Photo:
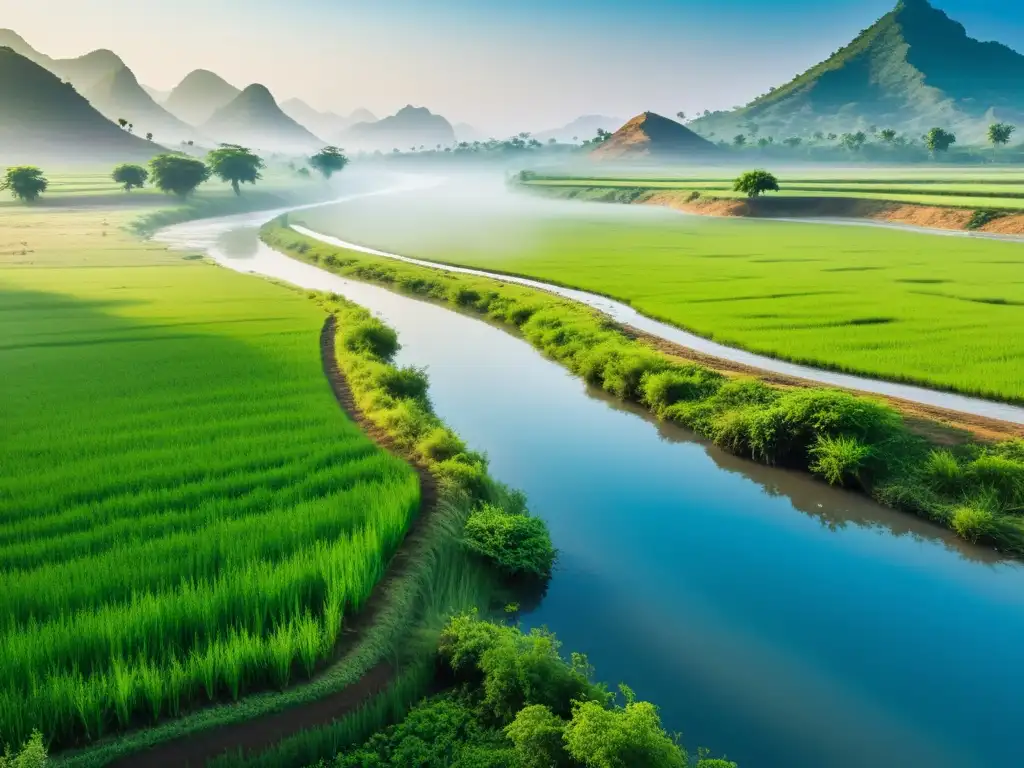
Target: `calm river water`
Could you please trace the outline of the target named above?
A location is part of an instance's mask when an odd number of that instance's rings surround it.
[[[533,511],[548,521],[561,559],[541,606],[522,618],[526,626],[550,626],[568,649],[585,652],[608,683],[624,682],[660,707],[665,722],[692,750],[700,743],[748,768],[1024,766],[1024,650],[1024,567],[957,540],[942,529],[793,473],[766,468],[723,453],[685,431],[660,424],[595,392],[521,340],[474,318],[338,277],[275,253],[256,241],[256,226],[269,217],[265,214],[196,222],[164,230],[157,239],[183,247],[205,250],[226,266],[339,293],[371,309],[401,334],[400,364],[428,367],[435,410],[473,447],[490,455],[493,476],[527,492]]]

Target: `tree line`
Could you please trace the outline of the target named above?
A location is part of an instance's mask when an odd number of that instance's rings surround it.
[[[114,168],[111,177],[125,192],[145,187],[147,183],[165,193],[184,198],[189,196],[203,183],[213,176],[231,185],[236,195],[241,195],[241,184],[254,184],[261,179],[266,165],[262,157],[241,145],[223,144],[208,153],[205,161],[179,153],[164,153],[151,158],[147,167],[130,163],[121,164]],[[37,200],[49,187],[49,182],[41,169],[35,166],[14,166],[7,169],[0,183],[0,191],[9,191],[15,199],[30,202]],[[349,160],[340,148],[328,145],[307,159],[309,165],[327,180],[345,168]]]

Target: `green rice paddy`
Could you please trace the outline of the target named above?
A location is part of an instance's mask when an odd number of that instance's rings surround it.
[[[448,189],[444,191],[374,197],[293,215],[292,221],[351,241],[423,258],[525,275],[608,295],[630,303],[639,311],[734,346],[800,362],[999,399],[1024,401],[1024,280],[1021,276],[1024,244],[938,236],[876,228],[685,216],[661,209],[545,200],[524,195],[496,197],[492,191]]]
[[[282,687],[309,675],[332,653],[343,616],[361,608],[420,505],[418,479],[406,464],[376,447],[338,408],[321,369],[318,341],[324,313],[302,295],[131,240],[116,228],[127,216],[110,210],[48,212],[9,208],[0,212],[0,407],[4,428],[0,490],[0,735],[18,745],[37,727],[57,747],[94,741],[107,733],[171,716],[208,701],[238,698],[255,688]]]

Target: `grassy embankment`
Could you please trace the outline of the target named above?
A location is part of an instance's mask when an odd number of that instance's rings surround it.
[[[316,231],[410,256],[530,277],[615,297],[642,313],[728,345],[800,363],[1009,401],[1024,401],[1020,361],[1024,353],[1024,287],[1018,278],[1023,252],[1020,244],[933,236],[884,229],[683,216],[656,209],[637,210],[539,200],[525,194],[495,204],[427,195],[401,194],[354,201],[292,216]]]
[[[588,381],[622,399],[642,403],[658,416],[692,429],[730,451],[759,461],[806,469],[830,482],[861,489],[883,503],[915,513],[950,528],[969,540],[982,541],[1024,556],[1024,446],[1020,441],[988,446],[971,444],[954,449],[935,447],[908,431],[897,411],[874,400],[826,388],[781,389],[752,378],[730,378],[700,366],[675,359],[627,336],[595,311],[541,292],[491,279],[452,274],[329,246],[294,232],[280,220],[265,227],[263,238],[275,248],[343,275],[382,284],[421,297],[477,312],[522,334],[526,340]]]
[[[371,624],[332,666],[343,619],[363,607],[418,510],[420,487],[408,464],[380,449],[340,411],[323,376],[316,342],[325,313],[296,293],[136,242],[120,231],[134,211],[87,205],[76,211],[39,206],[0,208],[0,315],[3,321],[4,480],[0,492],[0,599],[5,607],[0,632],[0,732],[15,745],[39,727],[53,749],[92,742],[120,730],[142,728],[65,760],[70,765],[97,765],[147,745],[309,701],[351,684],[375,664],[404,648],[422,665],[425,645],[410,641],[410,631],[486,600],[490,582],[478,565],[457,539],[465,509],[440,513],[425,534],[418,558],[391,589]],[[406,703],[423,691],[424,674],[400,674]],[[262,196],[246,196],[232,208],[261,208]],[[190,212],[220,212],[199,199]],[[209,706],[223,700],[242,700],[235,706]]]

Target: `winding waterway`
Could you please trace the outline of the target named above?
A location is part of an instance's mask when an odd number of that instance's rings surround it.
[[[750,768],[917,766],[933,768],[1024,764],[1021,640],[1024,635],[1024,567],[956,539],[947,531],[794,473],[762,467],[723,453],[685,431],[654,421],[595,392],[521,340],[480,320],[335,275],[276,253],[258,241],[257,227],[275,214],[264,213],[193,222],[163,230],[156,238],[179,248],[200,249],[227,267],[345,296],[373,311],[401,334],[400,364],[428,367],[436,411],[475,448],[488,452],[494,476],[526,492],[535,513],[547,519],[561,556],[543,603],[522,619],[527,626],[548,625],[570,649],[586,652],[605,681],[628,683],[642,697],[658,703],[667,727],[681,732],[688,747],[704,744]]]

